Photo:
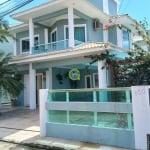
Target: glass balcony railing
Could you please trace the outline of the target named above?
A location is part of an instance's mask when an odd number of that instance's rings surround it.
[[[60,40],[62,41],[50,42],[52,43],[38,45],[32,48],[32,54],[39,54],[44,53],[53,52],[61,50],[64,50],[69,48],[69,41],[67,40]],[[75,40],[75,46],[82,44],[83,42]]]
[[[127,103],[131,103],[131,89],[129,88],[107,88],[105,89],[74,89],[54,90],[49,90],[48,97],[48,101],[52,101],[57,102],[55,101],[68,102],[118,102]]]

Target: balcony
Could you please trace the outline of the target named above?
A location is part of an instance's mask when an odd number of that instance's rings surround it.
[[[69,49],[69,40],[62,40],[60,41],[53,42],[46,44],[41,44],[36,46],[32,48],[32,52],[33,56],[35,54],[47,53],[52,52],[59,51],[67,49]],[[82,44],[83,42],[75,40],[75,46]]]

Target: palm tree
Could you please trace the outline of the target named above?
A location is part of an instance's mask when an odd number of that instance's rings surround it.
[[[9,93],[10,96],[15,98],[16,97],[17,97],[23,88],[24,87],[22,83],[20,82],[19,75],[18,75],[16,66],[14,65],[9,64],[9,62],[11,58],[11,54],[5,54],[4,52],[0,52],[0,96],[1,96],[5,93]]]
[[[8,22],[2,19],[0,19],[0,42],[2,43],[10,41],[7,39],[12,38],[14,39],[13,35],[10,33],[8,29],[9,29],[9,27]]]
[[[9,63],[12,57],[10,53],[8,54],[7,54],[1,50],[0,51],[0,97],[2,97],[5,93],[6,95],[8,94],[12,97],[17,97],[23,88],[24,87],[23,85],[18,78],[17,68],[16,65],[12,64]],[[8,42],[8,39],[13,37],[9,31],[7,22],[1,19],[0,20],[0,41],[1,43]]]

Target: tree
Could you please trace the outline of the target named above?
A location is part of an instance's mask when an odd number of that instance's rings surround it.
[[[0,19],[0,41],[1,43],[8,42],[9,37],[10,38],[14,38],[12,34],[10,33],[8,29],[9,27],[8,22],[2,19]]]
[[[105,60],[105,66],[102,67],[102,69],[105,67],[110,70],[112,77],[112,86],[119,87],[125,86],[142,85],[149,85],[150,83],[150,36],[148,30],[148,24],[146,20],[143,21],[138,22],[140,23],[136,23],[134,27],[135,27],[136,34],[140,37],[141,37],[141,41],[135,42],[133,43],[134,47],[134,50],[130,51],[128,51],[128,57],[121,59],[115,58],[115,55],[111,55],[107,50],[106,52],[99,55],[90,55],[85,57],[91,58],[91,64],[99,60]],[[120,30],[121,29],[120,27],[122,26],[119,26]]]
[[[1,95],[4,93],[9,93],[11,97],[17,97],[23,88],[23,84],[19,81],[20,79],[19,80],[19,75],[18,75],[16,66],[14,65],[9,64],[10,58],[11,60],[11,55],[9,54],[5,54],[4,52],[0,52],[0,89]]]
[[[22,83],[20,81],[18,77],[17,69],[16,65],[10,64],[9,63],[11,59],[11,54],[5,54],[1,49],[0,51],[0,97],[4,96],[3,95],[8,93],[11,97],[17,97],[23,88],[24,87]],[[8,29],[8,25],[7,22],[1,19],[0,22],[0,41],[1,43],[8,42],[8,38],[13,38],[13,37],[10,33]]]

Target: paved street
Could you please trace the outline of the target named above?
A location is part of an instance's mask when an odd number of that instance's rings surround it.
[[[9,143],[5,142],[0,142],[0,150],[44,150],[42,149],[37,148],[39,149],[36,148],[33,148],[25,146],[14,144]]]

